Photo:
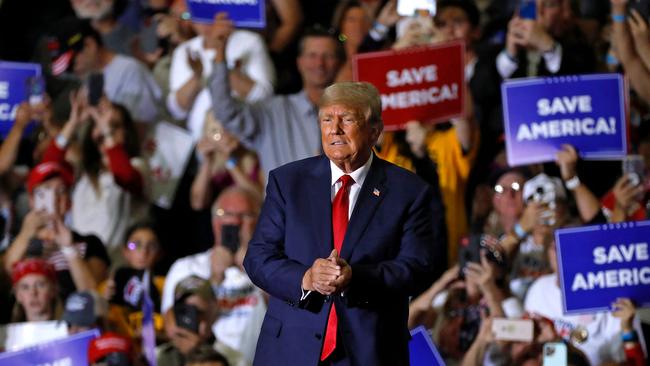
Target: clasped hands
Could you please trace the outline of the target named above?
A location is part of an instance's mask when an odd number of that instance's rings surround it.
[[[302,280],[302,288],[306,291],[315,291],[323,295],[330,295],[344,291],[348,286],[352,277],[352,270],[350,266],[344,259],[340,258],[336,249],[333,249],[329,257],[316,259],[313,264],[305,273]]]

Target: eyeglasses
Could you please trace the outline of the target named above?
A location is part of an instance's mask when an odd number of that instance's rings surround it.
[[[157,242],[153,241],[142,242],[140,241],[131,241],[127,243],[127,249],[131,251],[140,250],[144,250],[155,251],[159,249],[159,245]]]
[[[241,220],[253,220],[257,218],[257,214],[254,212],[237,212],[227,211],[221,208],[217,208],[212,211],[212,215],[215,219],[216,217],[223,218],[237,218]]]
[[[497,194],[503,194],[507,192],[508,191],[513,194],[514,194],[518,193],[521,189],[521,185],[517,182],[512,182],[509,187],[504,185],[498,184],[497,183],[494,187],[494,192]]]

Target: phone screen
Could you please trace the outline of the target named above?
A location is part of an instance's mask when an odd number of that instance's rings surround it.
[[[44,211],[49,214],[55,214],[55,200],[54,191],[49,188],[42,187],[38,188],[34,191],[34,206],[35,210],[40,211]]]
[[[644,161],[643,156],[639,155],[627,155],[622,161],[622,173],[627,176],[630,182],[633,186],[637,186],[643,182],[644,176]]]
[[[550,343],[545,343],[543,347],[543,366],[567,366],[567,347],[565,343],[559,342],[552,342]]]
[[[529,319],[517,319],[495,318],[492,323],[492,329],[496,340],[526,342],[530,342],[533,340],[534,332],[534,327],[533,320]]]
[[[222,240],[221,244],[232,252],[235,253],[239,249],[240,243],[239,235],[240,231],[240,226],[236,225],[222,225]]]
[[[98,105],[99,102],[104,92],[104,75],[100,73],[93,73],[88,76],[88,101],[90,105],[94,106]]]
[[[30,105],[36,105],[42,103],[44,98],[45,90],[44,79],[40,76],[35,76],[27,78],[26,83],[27,99]]]
[[[520,0],[519,3],[519,16],[524,19],[529,19],[533,20],[536,19],[536,0]]]
[[[402,16],[411,16],[415,15],[418,10],[424,10],[428,11],[431,16],[435,15],[436,11],[436,4],[435,0],[398,0],[397,7],[397,13]]]
[[[174,304],[173,310],[177,326],[191,331],[198,334],[199,330],[199,311],[197,307],[193,305],[189,304],[182,303]]]

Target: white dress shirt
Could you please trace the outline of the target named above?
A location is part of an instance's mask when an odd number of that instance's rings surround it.
[[[349,174],[354,181],[350,188],[349,196],[348,200],[349,204],[348,209],[348,219],[351,217],[362,186],[368,173],[372,163],[374,154],[371,153],[370,157],[364,165]],[[342,186],[342,182],[338,180],[347,173],[345,173],[330,160],[331,174],[331,200],[333,201],[338,191]],[[307,298],[312,291],[306,291],[302,288],[301,301]]]
[[[373,154],[371,154],[367,162],[362,166],[349,174],[354,181],[350,188],[349,197],[348,218],[350,218],[357,200],[361,188],[370,168],[373,158]],[[345,174],[334,162],[330,161],[331,173],[331,200],[333,201],[336,194],[342,186],[342,182],[338,180]]]
[[[505,49],[497,56],[496,62],[497,70],[503,79],[508,79],[517,69],[519,65],[517,60],[508,55]],[[556,42],[552,50],[541,54],[543,58],[547,69],[550,73],[555,74],[560,71],[563,50],[561,45]]]

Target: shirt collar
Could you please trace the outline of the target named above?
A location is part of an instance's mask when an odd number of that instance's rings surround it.
[[[374,153],[371,153],[369,158],[365,164],[359,168],[352,172],[348,174],[353,178],[354,182],[360,186],[362,186],[365,179],[368,173],[373,160]],[[331,173],[331,185],[334,186],[341,176],[347,174],[341,170],[337,165],[330,161]]]
[[[294,97],[298,102],[298,107],[301,114],[305,117],[311,117],[317,115],[318,111],[316,106],[311,102],[307,95],[306,91],[304,89],[294,95]]]

